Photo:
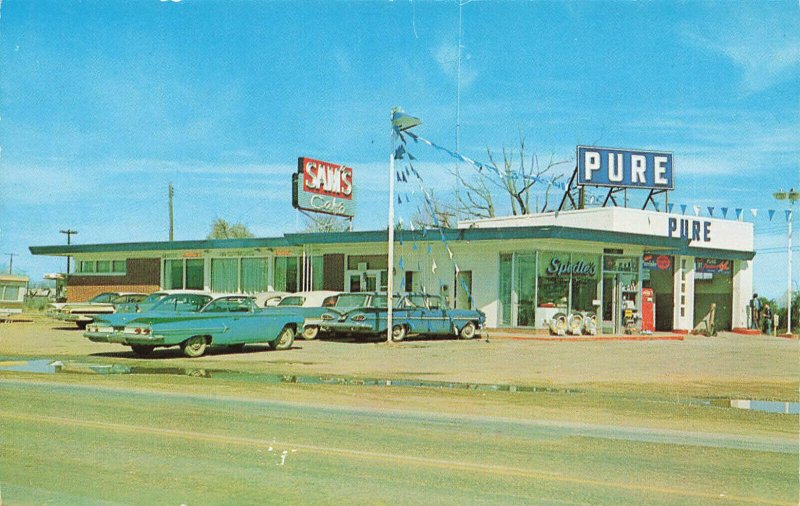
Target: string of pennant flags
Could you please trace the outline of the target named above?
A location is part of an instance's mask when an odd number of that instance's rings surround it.
[[[544,184],[549,184],[558,189],[565,191],[567,186],[564,182],[544,179],[538,176],[526,174],[510,169],[501,171],[493,164],[475,160],[433,142],[415,133],[408,131],[401,131],[395,127],[395,131],[402,143],[395,151],[395,160],[408,160],[405,170],[397,171],[396,176],[398,182],[406,183],[412,174],[421,181],[423,181],[412,163],[416,158],[407,148],[406,136],[410,138],[416,143],[420,142],[453,158],[471,165],[480,172],[487,170],[501,177],[517,179]],[[760,214],[771,223],[780,210],[772,209],[705,206],[696,205],[668,203],[666,207],[666,213],[686,215],[690,213],[697,217],[705,215],[709,217],[727,219],[729,215],[738,222],[746,219],[746,214],[748,210],[753,220],[757,219]],[[408,194],[398,195],[398,204],[411,203]],[[589,203],[602,201],[602,196],[589,194]],[[792,217],[792,209],[782,212],[787,223]],[[653,201],[653,205],[658,212],[662,210],[663,204]],[[767,211],[765,216],[762,211]]]

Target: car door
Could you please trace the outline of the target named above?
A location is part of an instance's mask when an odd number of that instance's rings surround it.
[[[446,335],[452,333],[452,325],[445,308],[442,304],[441,298],[437,296],[428,296],[427,300],[429,329],[430,333],[436,335]]]
[[[275,336],[266,337],[266,333],[269,329],[264,324],[266,319],[259,317],[265,313],[256,308],[251,299],[246,297],[237,297],[231,299],[230,303],[227,307],[229,314],[225,320],[228,328],[226,333],[225,340],[228,343],[260,342],[270,339]]]

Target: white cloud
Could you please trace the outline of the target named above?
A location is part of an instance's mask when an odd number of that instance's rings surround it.
[[[797,5],[787,12],[774,12],[767,16],[766,8],[783,8],[777,4],[755,4],[748,4],[755,8],[745,12],[747,4],[736,4],[741,8],[736,17],[721,22],[715,26],[695,25],[683,29],[685,40],[691,44],[725,56],[742,71],[741,87],[748,93],[761,91],[781,82],[797,78],[797,71],[800,66],[800,26]]]

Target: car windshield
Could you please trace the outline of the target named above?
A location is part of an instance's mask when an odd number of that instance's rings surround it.
[[[202,309],[202,312],[251,312],[253,305],[252,299],[248,297],[228,297],[217,299],[211,302]]]
[[[344,307],[348,308],[363,307],[366,303],[368,298],[368,294],[343,294],[339,295],[334,306],[339,308]]]
[[[287,296],[282,299],[278,305],[281,306],[302,306],[305,301],[305,297],[299,296]]]
[[[147,296],[144,300],[140,301],[145,304],[152,304],[161,300],[169,294],[162,292],[156,292]]]
[[[175,294],[166,296],[153,306],[153,311],[197,311],[210,301],[211,297],[207,295],[193,294]]]
[[[87,302],[94,303],[108,303],[114,298],[118,296],[118,294],[113,292],[105,292],[107,293],[102,293],[92,298]]]

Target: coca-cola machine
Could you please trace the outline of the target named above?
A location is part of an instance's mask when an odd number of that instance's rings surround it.
[[[642,326],[642,332],[655,332],[655,300],[654,293],[652,288],[643,288],[642,291],[641,316],[642,320],[641,324]]]

